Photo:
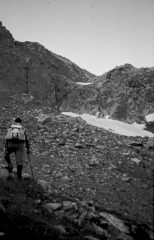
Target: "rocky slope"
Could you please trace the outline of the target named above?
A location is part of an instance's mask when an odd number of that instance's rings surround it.
[[[57,218],[53,223],[57,226],[62,225],[59,231],[69,234],[63,239],[83,239],[98,240],[102,239],[109,240],[132,240],[142,239],[141,236],[148,240],[153,239],[152,235],[153,219],[153,149],[145,149],[141,143],[145,139],[121,136],[86,124],[81,118],[76,119],[62,115],[48,107],[41,107],[28,95],[4,96],[0,94],[0,142],[1,146],[7,129],[13,116],[20,115],[28,132],[30,138],[32,155],[31,159],[35,180],[42,184],[48,193],[49,199],[46,194],[44,200],[36,199],[34,215],[36,215],[39,206],[48,211],[49,220]],[[27,160],[25,160],[24,167],[24,174],[31,176],[30,166]],[[3,211],[9,211],[9,206],[6,198],[1,195],[2,202],[4,206]],[[5,165],[3,158],[3,153],[1,150],[0,157],[1,167]],[[21,226],[24,226],[24,219],[20,217]],[[16,171],[14,158],[12,159],[14,167],[14,173]],[[27,190],[27,194],[33,191],[28,183],[31,190]],[[71,201],[69,203],[63,200]]]
[[[61,236],[56,239],[123,240],[138,240],[143,236],[146,240],[153,239],[152,233],[153,221],[153,149],[146,149],[143,143],[147,139],[125,137],[88,125],[79,118],[76,119],[62,115],[59,111],[87,112],[94,114],[99,110],[101,115],[108,114],[113,118],[117,118],[124,121],[142,121],[144,115],[153,112],[153,94],[154,70],[147,68],[137,69],[128,64],[116,68],[98,77],[83,70],[68,60],[49,51],[39,44],[27,42],[23,43],[14,40],[10,32],[0,24],[0,144],[2,149],[0,153],[0,161],[1,169],[5,165],[3,157],[3,141],[6,131],[14,116],[20,116],[27,129],[31,144],[31,160],[36,182],[43,185],[46,191],[43,199],[36,199],[32,213],[32,217],[39,214],[40,208],[47,213],[50,221],[57,225],[55,227]],[[12,229],[11,225],[15,221],[10,216],[9,199],[10,195],[4,196],[1,193],[0,204],[0,220],[4,224],[0,229],[0,237],[5,237]],[[26,194],[32,195],[32,180],[24,180],[23,184]],[[25,224],[22,209],[20,209],[21,213],[19,226],[16,233],[23,234]],[[25,154],[24,171],[25,177],[31,175],[30,168]],[[42,231],[47,239],[52,238],[45,224]],[[91,82],[91,85],[79,85],[78,82]],[[14,156],[12,158],[15,172],[15,165]],[[36,228],[37,236],[41,234]],[[8,186],[4,192],[8,193]],[[18,200],[24,201],[24,197]],[[6,229],[6,222],[9,230]],[[11,224],[7,222],[9,218]]]

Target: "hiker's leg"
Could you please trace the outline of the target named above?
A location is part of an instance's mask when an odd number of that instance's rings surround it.
[[[22,179],[22,170],[23,166],[21,165],[17,165],[17,177],[18,179]]]
[[[6,161],[8,165],[8,169],[9,173],[12,173],[13,167],[11,162],[10,155],[13,151],[14,153],[14,150],[10,144],[8,144],[5,151],[5,157],[4,155],[5,161]]]
[[[22,175],[23,161],[23,156],[24,148],[24,144],[22,143],[20,144],[19,144],[17,149],[16,152],[16,159],[17,171],[17,175],[18,179],[21,179]]]

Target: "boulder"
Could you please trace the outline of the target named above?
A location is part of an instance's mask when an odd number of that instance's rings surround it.
[[[149,137],[147,141],[144,145],[144,147],[148,148],[149,149],[153,149],[154,147],[154,137]]]
[[[4,181],[8,181],[7,180],[9,176],[9,174],[7,170],[5,169],[0,169],[0,179]]]

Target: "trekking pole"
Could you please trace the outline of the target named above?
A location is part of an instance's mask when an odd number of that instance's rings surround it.
[[[27,154],[30,165],[31,172],[32,174],[33,180],[34,182],[34,175],[31,162],[30,157],[28,152]]]

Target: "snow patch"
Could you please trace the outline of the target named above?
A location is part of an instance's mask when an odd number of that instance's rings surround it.
[[[136,124],[138,123],[129,124],[116,120],[114,120],[106,118],[98,118],[95,116],[87,114],[82,114],[82,115],[70,112],[62,112],[63,116],[64,115],[75,117],[80,117],[88,123],[89,124],[98,127],[117,133],[121,135],[130,136],[139,136],[144,137],[146,136],[153,137],[154,135],[153,133],[143,130],[145,125],[143,124]]]
[[[83,85],[84,86],[93,84],[93,82],[88,83],[86,82],[87,83],[81,82],[77,82],[78,85]]]
[[[81,115],[79,114],[74,113],[70,112],[62,112],[63,115],[65,115],[73,117],[81,117]]]
[[[145,118],[147,122],[154,122],[154,113],[150,114],[146,116],[145,117]]]

